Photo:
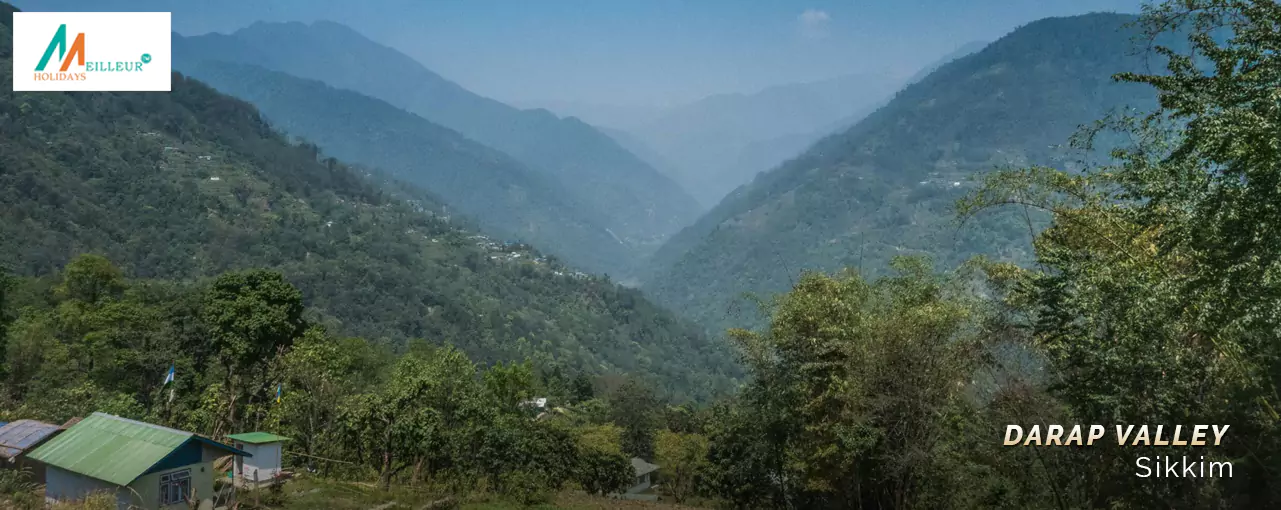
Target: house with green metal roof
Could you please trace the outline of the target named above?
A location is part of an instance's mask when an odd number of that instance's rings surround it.
[[[282,469],[282,453],[283,443],[290,440],[290,438],[265,432],[251,432],[227,436],[236,448],[251,453],[250,457],[239,457],[235,459],[233,471],[234,481],[237,486],[249,488],[260,488],[284,481],[291,475]]]
[[[189,502],[196,501],[203,507],[214,502],[214,460],[228,455],[247,456],[246,452],[192,433],[95,412],[29,453],[27,457],[45,466],[46,501],[51,502],[80,500],[93,493],[108,492],[115,495],[119,508],[138,508],[152,510],[174,510],[190,508]]]

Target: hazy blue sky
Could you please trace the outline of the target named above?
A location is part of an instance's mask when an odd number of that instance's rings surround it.
[[[373,39],[400,49],[439,73],[481,94],[513,102],[566,101],[605,104],[667,104],[684,102],[715,93],[752,91],[775,84],[816,80],[851,73],[877,72],[905,76],[970,40],[994,40],[1018,26],[1038,18],[1101,11],[1137,12],[1142,0],[699,0],[96,0],[18,0],[13,3],[26,10],[174,11],[174,30],[184,34],[232,31],[256,21],[310,21],[326,19],[345,23]]]

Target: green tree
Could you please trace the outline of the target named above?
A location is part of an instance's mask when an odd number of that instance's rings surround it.
[[[581,427],[578,432],[578,442],[581,447],[614,453],[622,454],[622,429],[613,423],[607,423],[598,425],[589,425]]]
[[[610,420],[622,428],[621,445],[622,452],[627,455],[649,460],[654,458],[654,438],[658,423],[659,402],[651,385],[637,378],[629,377],[609,394],[608,401],[610,408]]]
[[[483,383],[487,394],[499,407],[514,409],[533,396],[534,373],[532,363],[527,361],[523,363],[499,363],[486,370],[483,374]]]
[[[708,409],[696,407],[687,402],[677,406],[666,406],[662,413],[663,426],[670,431],[680,433],[702,433],[706,431],[708,417]]]
[[[74,300],[89,304],[96,303],[103,298],[118,298],[125,291],[126,285],[122,272],[105,257],[93,254],[81,254],[68,263],[63,271],[62,282],[55,291],[64,299]]]
[[[788,410],[756,405],[768,401],[740,395],[741,400],[718,410],[709,434],[708,459],[705,482],[710,492],[729,503],[735,508],[782,508],[795,507],[796,482],[799,478],[787,461],[785,444],[789,433],[796,425],[784,413]],[[756,387],[749,386],[744,393],[759,391]]]
[[[621,492],[630,486],[633,480],[634,471],[630,462],[623,454],[589,448],[580,451],[579,462],[576,479],[588,494],[604,495]]]
[[[157,377],[173,359],[178,350],[161,310],[133,297],[128,299],[106,301],[73,317],[64,316],[64,320],[80,325],[79,340],[73,345],[89,359],[87,376],[101,386],[140,396],[139,400],[145,405],[151,405],[161,382]],[[68,312],[68,308],[60,307],[61,312]]]
[[[341,402],[349,396],[363,391],[382,367],[367,341],[357,338],[330,338],[321,327],[312,326],[304,333],[284,356],[281,366],[284,387],[276,421],[294,441],[291,446],[299,449],[306,455],[323,457],[342,456],[345,452],[340,443],[339,411],[334,403]],[[327,470],[332,464],[325,463],[321,466]]]
[[[8,397],[14,401],[21,402],[34,395],[38,395],[62,384],[69,375],[81,373],[74,369],[72,354],[69,346],[58,340],[58,325],[54,313],[29,311],[20,316],[10,327],[5,345],[6,385]]]
[[[464,425],[460,412],[479,396],[474,365],[458,349],[440,348],[421,353],[409,353],[396,362],[388,380],[371,392],[350,397],[343,405],[341,418],[345,435],[353,441],[361,452],[360,459],[378,473],[379,485],[386,490],[395,476],[421,461],[448,456],[450,447],[449,433]]]
[[[949,416],[970,411],[963,396],[982,357],[978,335],[981,316],[976,301],[967,294],[959,276],[949,278],[933,275],[926,260],[898,259],[893,263],[899,274],[869,283],[853,272],[835,278],[813,273],[803,276],[794,289],[777,300],[769,328],[764,333],[733,331],[742,346],[754,378],[741,399],[746,409],[732,414],[712,439],[729,443],[711,447],[718,489],[725,498],[736,501],[757,497],[762,502],[845,508],[871,505],[896,508],[952,506],[960,482],[946,464],[946,452],[960,432]],[[761,484],[756,488],[742,489],[748,483]]]
[[[483,439],[466,451],[459,452],[458,458],[479,465],[482,473],[487,476],[500,492],[522,499],[547,499],[547,494],[557,492],[566,481],[573,479],[579,467],[579,453],[573,433],[569,428],[548,422],[531,420],[526,415],[502,411],[507,408],[500,408],[495,420],[484,424],[474,423],[467,424]],[[530,490],[531,481],[538,485],[530,494],[521,494]]]
[[[1281,379],[1281,348],[1275,340],[1281,328],[1281,255],[1274,242],[1280,232],[1281,146],[1276,143],[1281,110],[1277,97],[1281,42],[1281,4],[1271,1],[1223,0],[1179,0],[1148,7],[1140,23],[1150,37],[1189,30],[1190,52],[1158,44],[1155,50],[1169,61],[1163,74],[1119,74],[1120,81],[1150,85],[1161,102],[1153,114],[1110,117],[1076,141],[1086,149],[1107,138],[1134,140],[1112,151],[1113,161],[1072,173],[1042,167],[997,173],[961,205],[964,214],[1011,203],[1038,207],[1052,213],[1053,225],[1036,238],[1037,270],[1005,270],[1010,302],[1022,305],[1026,319],[1020,323],[1044,354],[1055,383],[1049,389],[1078,423],[1231,423],[1236,440],[1213,452],[1173,446],[1144,452],[1101,447],[1080,462],[1085,476],[1052,481],[1073,490],[1062,492],[1070,505],[1217,507],[1227,500],[1249,507],[1276,507],[1281,494],[1265,482],[1281,467],[1277,389]],[[1132,471],[1136,455],[1155,454],[1235,461],[1236,475],[1189,485],[1177,479],[1146,479],[1115,474]]]
[[[163,368],[179,350],[163,310],[147,301],[144,289],[125,280],[118,269],[102,257],[86,255],[73,259],[44,296],[28,296],[29,303],[7,333],[3,344],[9,396],[23,403],[28,412],[53,420],[63,419],[93,411],[94,407],[119,410],[128,416],[141,417],[153,405]]]
[[[602,495],[623,491],[632,484],[634,471],[629,460],[622,449],[624,429],[612,423],[580,426],[577,432],[577,447],[578,455],[575,479],[588,493]]]
[[[698,492],[699,479],[705,467],[708,450],[708,442],[706,436],[690,433],[678,433],[664,430],[658,433],[656,444],[656,462],[660,467],[661,480],[660,485],[665,493],[671,495],[676,502],[684,502]]]
[[[217,277],[207,291],[201,316],[208,328],[210,342],[224,371],[224,389],[228,392],[227,411],[224,431],[237,426],[236,408],[245,404],[238,401],[245,391],[263,392],[267,366],[305,330],[301,292],[285,280],[280,273],[263,270],[247,270],[226,273]],[[244,388],[246,380],[258,383],[258,388]]]
[[[595,396],[592,382],[590,377],[585,374],[579,374],[573,378],[570,389],[571,397],[574,403],[584,402],[591,399]]]
[[[7,331],[9,324],[14,320],[14,315],[9,308],[8,297],[9,290],[13,284],[12,277],[0,267],[0,357],[6,352],[7,338]],[[0,358],[0,381],[6,377],[6,365],[2,356]]]

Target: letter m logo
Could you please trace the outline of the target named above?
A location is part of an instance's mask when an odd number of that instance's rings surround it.
[[[56,49],[62,64],[59,71],[63,72],[67,71],[73,59],[77,60],[77,65],[83,66],[85,62],[84,49],[84,33],[79,33],[68,51],[67,42],[67,26],[62,23],[54,36],[35,70],[44,71]]]

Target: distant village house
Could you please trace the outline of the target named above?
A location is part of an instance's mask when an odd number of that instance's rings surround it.
[[[648,462],[638,457],[632,457],[631,462],[634,473],[633,485],[621,497],[625,499],[648,500],[657,500],[657,495],[645,493],[652,487],[652,476],[656,473],[660,466]]]

